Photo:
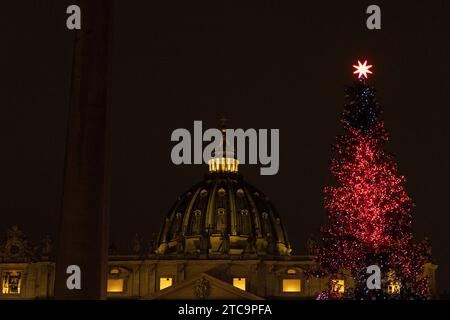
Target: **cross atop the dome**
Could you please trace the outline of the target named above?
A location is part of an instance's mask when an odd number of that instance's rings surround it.
[[[372,71],[368,70],[373,66],[371,65],[367,65],[367,60],[364,61],[364,63],[361,63],[358,59],[358,65],[353,65],[353,66],[356,70],[352,73],[354,74],[358,74],[358,78],[362,78],[363,77],[367,79],[368,78],[368,74],[372,74]]]

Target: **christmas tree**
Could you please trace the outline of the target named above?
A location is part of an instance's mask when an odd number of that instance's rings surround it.
[[[335,153],[331,163],[331,172],[337,184],[325,187],[324,191],[325,195],[324,203],[330,223],[321,229],[322,235],[321,243],[318,248],[317,259],[323,269],[330,275],[345,271],[350,273],[355,283],[355,289],[346,292],[347,296],[355,299],[426,298],[428,293],[427,278],[423,276],[423,267],[428,258],[425,244],[414,245],[411,227],[413,202],[404,189],[405,178],[399,174],[393,156],[384,150],[384,146],[388,139],[382,118],[382,111],[376,99],[375,90],[366,83],[367,74],[372,73],[366,61],[363,65],[358,61],[355,73],[359,73],[358,81],[346,89],[346,98],[348,102],[345,106],[341,121],[344,127],[344,134],[338,137],[334,149]],[[369,265],[376,265],[380,267],[383,287],[379,290],[368,290],[366,281],[369,276],[366,272]],[[335,286],[330,285],[330,290],[320,294],[318,298],[327,299],[341,298],[344,294],[337,294]]]

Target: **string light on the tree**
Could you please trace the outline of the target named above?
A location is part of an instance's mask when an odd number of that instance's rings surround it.
[[[350,272],[355,282],[353,297],[357,299],[422,299],[428,296],[428,279],[423,273],[424,264],[432,257],[427,252],[429,247],[426,243],[414,244],[411,227],[413,202],[404,189],[405,178],[399,174],[397,166],[392,156],[384,150],[383,146],[388,139],[388,135],[381,118],[382,112],[375,97],[375,90],[362,81],[357,81],[346,90],[348,102],[342,114],[345,134],[338,137],[335,146],[335,155],[332,160],[331,171],[337,183],[326,187],[324,203],[330,223],[321,228],[322,235],[321,244],[317,251],[317,259],[324,270],[332,274],[345,270]],[[366,267],[373,264],[379,265],[383,273],[391,273],[392,283],[399,284],[400,290],[393,295],[385,290],[391,283],[385,282],[383,290],[368,290],[366,284]],[[354,74],[359,74],[359,78],[367,78],[371,65],[358,61]],[[342,299],[341,294],[334,292],[332,288],[318,295],[318,299]]]
[[[367,65],[367,60],[364,61],[364,63],[361,63],[358,59],[358,65],[353,65],[353,66],[356,70],[352,73],[354,74],[358,74],[358,78],[362,78],[363,77],[367,79],[368,78],[368,74],[372,74],[372,70],[371,72],[370,69],[372,66],[373,65]]]

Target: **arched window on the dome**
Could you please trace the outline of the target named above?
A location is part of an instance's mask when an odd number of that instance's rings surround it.
[[[228,203],[228,199],[226,196],[226,192],[224,188],[219,188],[216,195],[216,207],[219,208],[223,208],[227,209]]]
[[[172,228],[171,232],[172,234],[172,238],[176,238],[177,237],[181,227],[182,218],[182,214],[179,212],[177,212],[173,218],[174,220],[172,224]]]
[[[216,232],[219,233],[224,233],[226,230],[226,218],[227,220],[226,214],[226,210],[223,208],[219,208],[217,209],[216,222]]]
[[[242,209],[241,212],[240,217],[241,215],[241,234],[247,235],[251,233],[250,218],[249,211],[246,209]]]
[[[197,235],[200,234],[201,222],[201,211],[199,210],[195,210],[193,213],[191,231],[193,235]]]
[[[272,235],[273,232],[272,227],[272,226],[269,215],[267,212],[263,212],[262,214],[263,226],[264,233],[267,235]]]

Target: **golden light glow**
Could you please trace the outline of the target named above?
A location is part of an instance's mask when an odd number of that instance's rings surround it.
[[[13,271],[9,272],[5,272],[3,277],[2,286],[2,293],[5,294],[20,294],[21,288],[21,272]]]
[[[213,158],[208,161],[209,169],[210,172],[234,172],[234,173],[238,172],[238,165],[239,163],[237,159],[227,157],[227,158],[222,157],[220,158]]]
[[[294,269],[288,269],[287,272],[287,274],[292,275],[296,274],[298,272]]]
[[[301,283],[300,279],[283,279],[282,282],[283,292],[301,292]]]
[[[393,271],[389,271],[387,275],[388,281],[387,279],[388,284],[387,289],[388,294],[396,294],[400,293],[401,285],[401,284],[397,279],[396,281],[395,272]]]
[[[343,293],[345,292],[345,281],[341,279],[334,279],[336,280],[332,280],[332,290],[336,292]]]
[[[396,294],[400,293],[401,286],[399,281],[393,281],[388,284],[387,290],[389,294]]]
[[[110,270],[110,274],[119,274],[120,272],[121,271],[117,268],[113,268]]]
[[[233,286],[245,291],[246,289],[246,278],[233,278]]]
[[[171,278],[163,277],[161,278],[160,279],[160,290],[162,290],[171,286],[172,286],[173,282],[173,279]]]
[[[107,284],[107,292],[112,292],[110,293],[119,292],[123,292],[124,290],[124,280],[122,279],[108,279]]]
[[[372,71],[368,70],[373,66],[371,65],[367,65],[367,60],[362,63],[358,60],[358,65],[353,65],[353,66],[356,70],[352,73],[354,74],[358,74],[358,78],[362,78],[363,77],[367,79],[368,75],[368,74],[372,74]]]

